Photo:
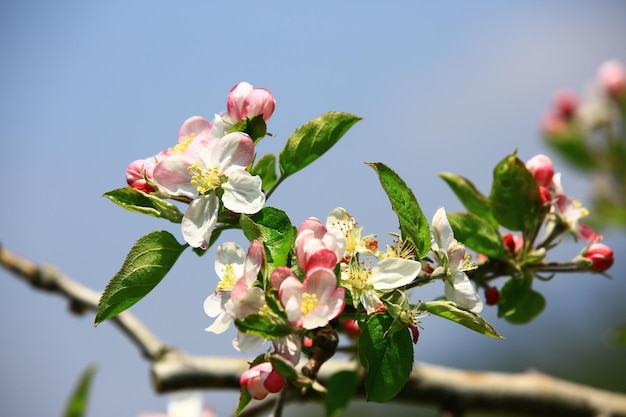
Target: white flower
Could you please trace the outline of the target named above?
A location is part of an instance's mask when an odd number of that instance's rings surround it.
[[[378,256],[378,242],[373,234],[361,237],[362,233],[363,227],[357,228],[358,223],[343,207],[337,207],[330,212],[326,221],[326,227],[329,231],[335,229],[340,231],[346,239],[345,255],[350,257],[358,253],[363,255]]]
[[[432,221],[432,229],[434,241],[432,245],[432,251],[440,265],[433,273],[432,276],[442,276],[445,284],[445,295],[447,299],[473,312],[479,312],[483,309],[483,304],[468,277],[464,271],[475,268],[470,263],[468,258],[465,253],[465,247],[456,240],[444,209],[440,207],[435,214]]]
[[[173,154],[160,161],[154,168],[153,179],[160,189],[174,196],[197,197],[191,202],[182,219],[181,227],[184,239],[193,247],[207,248],[212,232],[215,227],[220,203],[220,198],[226,208],[237,213],[253,214],[261,210],[265,203],[265,196],[261,189],[262,181],[259,176],[253,176],[245,170],[254,157],[254,145],[252,139],[242,132],[233,132],[217,140],[205,139],[192,141],[183,154]]]

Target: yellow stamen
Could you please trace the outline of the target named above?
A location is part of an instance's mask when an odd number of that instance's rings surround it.
[[[235,274],[233,264],[228,264],[223,267],[222,273],[222,277],[221,281],[217,285],[216,291],[224,290],[229,291],[233,288],[238,278]]]
[[[301,308],[302,315],[306,315],[310,313],[317,306],[318,302],[318,300],[316,294],[303,293],[302,297],[302,301]]]
[[[221,186],[222,180],[217,169],[213,168],[202,168],[199,162],[197,162],[188,167],[189,172],[193,174],[190,183],[197,186],[197,190],[199,194],[206,194],[213,191]]]
[[[173,147],[171,149],[173,153],[178,154],[183,154],[192,142],[195,137],[195,133],[191,133],[191,134],[183,138],[179,139],[179,143]]]

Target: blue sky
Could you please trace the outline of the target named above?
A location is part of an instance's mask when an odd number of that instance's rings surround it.
[[[296,225],[309,216],[324,218],[333,207],[345,206],[369,232],[378,234],[384,243],[386,233],[397,230],[397,222],[372,170],[362,162],[385,162],[409,183],[429,219],[441,204],[449,211],[462,209],[436,173],[448,170],[472,178],[480,189],[488,191],[493,165],[516,148],[523,159],[548,151],[538,135],[538,122],[556,90],[567,87],[580,92],[602,62],[613,57],[626,62],[626,6],[621,2],[529,2],[463,1],[374,3],[321,1],[302,5],[291,2],[239,2],[235,3],[135,1],[89,2],[4,1],[0,6],[0,175],[6,186],[0,209],[0,243],[38,262],[50,262],[87,286],[100,291],[117,270],[134,240],[152,230],[164,228],[179,236],[176,225],[124,211],[101,197],[104,192],[124,185],[124,169],[130,161],[151,155],[174,144],[179,126],[190,115],[210,116],[225,109],[227,91],[240,80],[271,89],[278,104],[268,129],[276,135],[261,142],[258,153],[279,152],[289,134],[302,123],[330,109],[351,112],[364,117],[329,154],[283,184],[268,202],[286,211]],[[59,415],[80,371],[92,361],[98,365],[89,416],[136,416],[140,411],[165,409],[165,399],[151,392],[147,365],[134,347],[108,323],[93,329],[93,316],[71,317],[62,299],[33,291],[4,271],[0,271],[0,326],[3,330],[0,401],[2,414],[16,416]],[[605,238],[619,256],[611,280],[589,275],[566,276],[538,286],[548,299],[548,309],[532,324],[516,328],[496,319],[494,310],[484,314],[508,339],[496,342],[434,318],[425,319],[416,360],[479,369],[523,370],[532,367],[577,379],[576,366],[556,367],[565,351],[579,358],[605,351],[605,332],[625,317],[617,295],[626,290],[622,276],[626,262],[619,257],[626,245],[624,234],[616,230]],[[233,333],[216,336],[202,330],[212,321],[202,312],[202,301],[215,287],[212,253],[200,259],[188,251],[158,288],[132,310],[165,341],[194,354],[236,354],[230,345]],[[589,181],[554,157],[567,191],[586,201]],[[207,403],[228,416],[237,399],[235,393],[206,395]],[[561,253],[565,259],[576,254],[579,247],[567,241]],[[600,371],[610,372],[612,363],[601,354],[596,360]],[[438,296],[443,289],[432,287],[419,296],[426,299]],[[225,237],[243,242],[238,234]]]

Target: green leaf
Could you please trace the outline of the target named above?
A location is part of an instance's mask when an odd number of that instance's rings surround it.
[[[270,361],[273,367],[279,374],[288,379],[294,379],[298,377],[298,373],[294,365],[290,361],[283,357],[277,354],[271,354],[270,357]]]
[[[474,214],[488,223],[494,228],[498,228],[498,223],[493,216],[489,203],[489,199],[479,191],[471,181],[461,176],[446,172],[439,173],[439,175],[450,187],[460,201],[469,212]]]
[[[334,145],[361,118],[353,114],[338,112],[329,112],[311,120],[300,127],[287,139],[285,146],[279,155],[279,165],[281,174],[283,178],[289,176],[302,169],[320,157]]]
[[[379,180],[391,203],[393,210],[398,217],[403,237],[408,238],[415,246],[420,259],[426,257],[430,251],[431,243],[431,239],[429,223],[422,211],[412,191],[400,177],[392,170],[382,163],[366,163],[378,173]]]
[[[130,211],[145,214],[152,216],[166,219],[174,223],[181,223],[183,215],[176,206],[154,195],[145,193],[139,190],[130,187],[126,187],[107,192],[102,195],[116,204]]]
[[[110,281],[101,296],[95,320],[95,326],[132,306],[150,292],[165,276],[188,245],[181,245],[168,231],[154,231],[138,239],[129,252],[121,268]]]
[[[236,319],[235,322],[236,327],[243,333],[251,334],[271,340],[288,336],[293,331],[290,325],[283,323],[278,323],[270,317],[266,315],[257,313],[248,315],[243,319]]]
[[[393,318],[385,314],[377,314],[370,317],[361,328],[362,332],[359,341],[359,356],[361,364],[368,371],[365,380],[365,387],[368,401],[383,402],[390,400],[396,396],[408,381],[413,365],[413,347],[410,335],[408,331],[389,334],[385,339],[385,335],[392,324]]]
[[[358,375],[356,371],[345,370],[337,372],[330,376],[326,384],[327,394],[324,398],[324,404],[326,412],[326,416],[331,417],[335,417],[341,414],[346,409],[354,395],[358,386]]]
[[[266,206],[262,210],[251,216],[241,215],[240,224],[245,236],[251,241],[261,238],[270,253],[268,264],[274,267],[286,265],[289,254],[295,244],[296,230],[292,225],[290,220],[285,212],[274,207]]]
[[[90,365],[82,373],[78,383],[70,397],[65,410],[64,417],[82,417],[86,415],[86,412],[91,384],[96,370],[95,366]]]
[[[236,132],[243,132],[249,135],[253,140],[255,144],[266,135],[267,131],[265,122],[262,115],[259,115],[252,118],[247,118],[235,124],[229,129],[227,133]]]
[[[481,316],[471,311],[465,309],[450,301],[437,300],[419,304],[419,309],[455,322],[484,335],[495,338],[502,338],[502,336],[495,330],[493,326],[489,323]]]
[[[547,144],[557,151],[562,157],[575,166],[580,169],[589,170],[596,168],[598,164],[595,158],[593,149],[588,139],[578,126],[573,125],[564,130],[560,133],[551,136],[546,140]]]
[[[531,286],[532,281],[532,277],[515,277],[509,279],[503,286],[500,291],[500,300],[498,304],[498,317],[503,317],[512,324],[525,324],[531,321],[536,317],[544,310],[546,303],[545,298],[539,293],[533,290]]]
[[[249,392],[245,386],[241,386],[241,388],[239,400],[235,413],[235,417],[237,417],[243,412],[247,405],[251,402],[252,398],[252,396]]]
[[[541,202],[538,185],[534,177],[526,167],[524,162],[519,159],[515,153],[503,159],[495,168],[493,174],[493,183],[489,199],[493,215],[501,225],[511,230],[528,232],[534,229],[540,220]]]
[[[276,156],[272,153],[267,153],[260,158],[256,163],[252,169],[250,174],[260,176],[262,180],[262,190],[266,191],[272,187],[275,183],[277,179],[276,168]]]
[[[454,235],[457,240],[477,252],[485,255],[491,258],[502,259],[508,259],[507,253],[503,243],[502,238],[498,231],[487,222],[473,214],[469,213],[447,213],[447,217],[454,232]]]

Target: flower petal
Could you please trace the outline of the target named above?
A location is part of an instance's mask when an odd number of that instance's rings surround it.
[[[377,263],[372,270],[370,278],[370,282],[375,289],[384,291],[394,289],[408,284],[414,280],[421,270],[421,263],[416,261],[400,258],[385,258]]]
[[[441,249],[446,250],[454,240],[454,236],[453,231],[447,218],[444,208],[440,207],[437,211],[433,217],[432,222],[433,235],[436,245]]]
[[[233,273],[236,278],[241,277],[244,272],[244,261],[245,261],[243,249],[237,244],[233,242],[225,242],[218,247],[216,252],[215,267],[215,271],[220,278],[224,278],[224,272],[227,265],[231,265],[233,269]]]
[[[212,126],[210,122],[204,118],[200,116],[193,116],[184,121],[178,133],[179,141],[186,138],[191,135],[198,136],[208,136],[211,130]]]
[[[447,280],[445,280],[445,295],[447,299],[467,309],[476,313],[480,312],[483,308],[483,304],[474,287],[465,273],[458,271],[452,274],[453,285]]]
[[[265,194],[261,191],[262,179],[258,176],[253,176],[245,170],[232,171],[227,182],[221,185],[224,191],[222,198],[225,207],[237,213],[252,214],[256,213],[262,209],[265,204]]]
[[[198,197],[190,203],[183,217],[181,224],[181,228],[184,239],[190,246],[205,249],[207,248],[213,230],[216,224],[219,205],[219,200],[215,194],[211,194]]]
[[[214,145],[211,150],[210,155],[206,155],[209,159],[204,162],[209,166],[215,168],[221,173],[230,176],[231,170],[244,170],[252,161],[254,157],[254,144],[251,138],[246,134],[242,132],[232,132],[213,142]]]
[[[195,161],[192,159],[182,155],[171,155],[158,162],[154,168],[152,180],[161,188],[171,195],[193,197],[197,192],[197,188],[190,183],[192,176],[188,169]]]

